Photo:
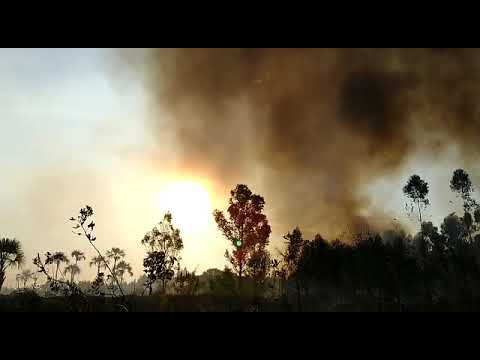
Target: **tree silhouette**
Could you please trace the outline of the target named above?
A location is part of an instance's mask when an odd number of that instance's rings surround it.
[[[17,290],[20,290],[20,283],[22,280],[22,275],[23,274],[20,273],[16,274],[16,280],[17,286]]]
[[[102,256],[98,255],[99,256],[94,256],[89,263],[90,268],[91,267],[96,266],[97,268],[97,275],[100,273],[101,269],[106,269],[106,264],[110,263],[109,262],[109,259],[105,259]]]
[[[417,208],[418,212],[418,219],[421,225],[422,221],[422,211],[429,205],[429,201],[427,197],[429,190],[428,183],[423,180],[417,175],[412,175],[403,189],[403,193],[407,196]]]
[[[229,206],[227,210],[229,219],[227,220],[224,214],[219,210],[214,210],[214,218],[220,230],[233,247],[232,253],[226,250],[225,256],[232,266],[239,279],[239,288],[241,288],[242,278],[251,258],[265,252],[271,230],[266,216],[262,213],[265,203],[264,198],[259,195],[255,194],[245,185],[240,184],[233,189],[229,200]]]
[[[127,274],[131,276],[133,276],[131,265],[123,260],[117,264],[115,268],[116,274],[119,278],[120,279],[120,283],[122,284],[124,279],[124,275]]]
[[[287,280],[293,277],[295,279],[295,283],[297,296],[297,305],[300,310],[301,308],[301,297],[300,278],[297,273],[297,271],[300,259],[305,242],[298,226],[292,232],[287,233],[284,237],[286,241],[286,247],[285,251],[281,254],[285,269],[285,274]]]
[[[420,251],[420,261],[422,268],[422,275],[424,286],[424,294],[427,300],[429,300],[428,285],[426,277],[427,276],[426,269],[426,262],[427,246],[422,229],[423,220],[422,217],[422,210],[425,210],[429,203],[427,196],[429,192],[429,187],[427,182],[423,180],[417,175],[412,175],[403,189],[403,193],[408,197],[413,204],[409,212],[411,214],[416,205],[418,212],[418,220],[420,224],[420,230],[419,237],[417,237],[416,242]]]
[[[76,275],[80,274],[81,271],[80,270],[79,266],[75,263],[76,264],[71,264],[65,267],[65,274],[70,274],[70,282],[73,283]]]
[[[446,236],[447,245],[450,250],[457,250],[462,248],[465,244],[465,238],[467,234],[467,230],[461,218],[459,218],[456,214],[452,213],[446,217],[441,225],[442,234]]]
[[[253,280],[253,294],[255,299],[257,298],[259,289],[264,290],[265,282],[266,277],[269,275],[271,269],[272,263],[269,252],[265,248],[261,247],[252,252],[246,264],[245,270],[245,274]]]
[[[56,267],[54,279],[57,280],[58,280],[58,274],[61,264],[68,264],[69,262],[69,260],[66,255],[62,252],[56,252],[52,254],[53,265],[54,263]]]
[[[117,247],[113,247],[109,250],[107,250],[106,254],[106,258],[112,260],[113,258],[113,263],[112,270],[114,274],[116,274],[116,270],[117,262],[125,257],[125,251]]]
[[[450,286],[452,293],[456,293],[460,297],[465,297],[468,291],[468,273],[472,271],[472,269],[468,269],[471,265],[470,253],[472,244],[467,241],[469,234],[467,229],[463,220],[455,214],[451,214],[446,217],[441,225],[441,233],[446,239],[447,248],[449,253]],[[478,268],[473,270],[475,272],[479,270]]]
[[[195,271],[189,272],[186,268],[183,270],[179,270],[176,275],[174,279],[174,288],[176,293],[180,295],[194,295],[197,290],[199,285],[199,281],[198,276],[195,275]]]
[[[179,256],[180,252],[183,248],[183,242],[179,229],[175,228],[172,223],[172,216],[168,211],[164,216],[163,220],[155,227],[145,235],[141,242],[147,249],[147,255],[143,262],[144,269],[147,279],[145,286],[145,291],[147,288],[151,295],[153,285],[157,280],[161,281],[163,294],[165,292],[167,282],[173,278],[175,266],[178,266],[180,260]]]
[[[450,182],[450,186],[451,190],[455,192],[461,198],[463,202],[464,210],[467,212],[471,210],[477,205],[475,201],[472,197],[472,194],[474,190],[473,186],[468,173],[462,169],[458,169],[454,171],[452,178]]]
[[[195,306],[219,306],[223,309],[243,308],[244,298],[239,297],[242,279],[253,285],[255,299],[263,309],[334,310],[353,309],[382,311],[391,309],[406,310],[480,310],[480,209],[473,198],[473,186],[467,173],[459,168],[454,173],[449,186],[463,201],[464,215],[451,213],[437,226],[425,219],[423,212],[428,205],[429,185],[417,175],[413,175],[402,189],[420,223],[420,230],[411,236],[401,229],[354,234],[342,241],[332,238],[328,241],[317,234],[313,240],[305,240],[298,226],[284,236],[285,243],[279,261],[271,259],[267,247],[271,229],[263,212],[264,198],[254,194],[244,185],[238,185],[232,190],[226,215],[216,209],[214,213],[216,223],[234,249],[226,255],[231,264],[223,271],[211,269],[200,276],[181,268],[179,255],[184,246],[180,231],[173,226],[171,213],[167,213],[159,224],[144,236],[141,242],[148,251],[143,263],[145,274],[139,282],[151,294],[155,281],[161,281],[162,291],[173,289],[175,295],[183,295],[188,297],[169,296],[162,300],[170,307],[178,309],[178,303],[184,300],[195,302]],[[74,227],[75,233],[86,237],[98,253],[88,264],[97,268],[97,276],[94,282],[74,281],[80,270],[78,265],[85,257],[82,251],[73,250],[71,265],[64,252],[46,253],[45,262],[38,254],[33,262],[48,279],[41,287],[52,291],[56,296],[52,303],[58,303],[59,294],[66,304],[76,304],[70,309],[91,310],[90,305],[101,304],[105,306],[116,303],[104,298],[98,299],[86,294],[104,297],[110,295],[116,300],[114,281],[121,292],[135,293],[136,281],[131,282],[128,276],[133,276],[131,265],[124,260],[125,251],[114,247],[107,252],[108,260],[95,248],[94,223],[90,219],[94,211],[88,207],[81,210]],[[0,291],[9,265],[19,265],[23,259],[22,250],[17,240],[0,239]],[[37,275],[28,269],[16,275],[17,287],[12,299],[28,295],[27,289],[33,280],[32,288],[36,289]],[[272,284],[279,277],[284,278],[282,295],[295,289],[296,299],[285,296],[278,300],[274,291],[260,294],[258,285]],[[110,280],[113,291],[108,293],[105,286]],[[102,272],[103,268],[110,270],[108,277]],[[69,281],[63,277],[68,274]]]
[[[301,277],[303,281],[311,283],[318,288],[327,289],[332,287],[332,273],[331,258],[332,250],[330,245],[321,235],[317,234],[312,241],[306,241],[303,245],[303,250],[299,259],[296,272],[299,277]]]
[[[24,256],[22,248],[20,243],[17,239],[2,238],[0,241],[0,292],[5,280],[7,270],[10,266],[14,265],[18,267],[22,264],[24,260]]]
[[[477,212],[477,218],[480,213],[479,207],[475,200],[472,197],[474,189],[468,173],[462,169],[458,169],[454,171],[452,178],[450,182],[450,186],[451,190],[457,194],[463,201],[464,212],[463,221],[465,225],[466,229],[468,233],[470,242],[473,242],[473,232],[477,230],[477,221],[474,222],[474,217],[473,219],[471,211]]]
[[[94,229],[96,225],[92,218],[94,214],[92,206],[86,205],[85,208],[81,208],[77,217],[71,217],[69,220],[75,223],[73,227],[73,233],[79,236],[85,236],[89,243],[94,249],[97,253],[99,257],[103,259],[103,263],[110,273],[110,276],[112,280],[112,283],[115,282],[121,293],[122,305],[119,306],[124,310],[128,311],[126,306],[125,295],[119,282],[114,271],[110,267],[108,262],[105,258],[101,253],[95,244],[96,238],[94,234]],[[99,276],[99,273],[96,280],[97,283],[103,280],[103,276]],[[90,222],[85,227],[85,225],[89,220]]]
[[[117,281],[121,292],[123,293],[123,290],[121,286],[121,281],[118,281],[118,279],[117,262],[118,262],[125,257],[125,252],[124,250],[117,247],[113,247],[109,250],[107,250],[106,254],[106,258],[111,261],[113,260],[112,273],[112,275],[106,278],[111,280],[109,286],[113,292],[115,292],[114,285],[115,282]]]
[[[32,288],[34,291],[37,287],[37,285],[38,277],[37,272],[33,272],[32,275],[33,285],[32,283]]]
[[[20,274],[20,279],[23,283],[23,289],[25,290],[27,286],[28,281],[32,279],[33,275],[32,271],[30,270],[23,270]]]
[[[407,236],[404,231],[388,231],[383,235],[389,239],[385,241],[385,250],[387,258],[387,268],[390,275],[391,283],[391,292],[394,302],[398,305],[400,310],[404,308],[406,301],[414,294],[416,279],[419,273],[417,264],[412,247],[412,241],[411,237]],[[435,240],[433,241],[441,250],[441,244]]]
[[[46,276],[48,288],[53,294],[57,295],[61,294],[74,311],[78,311],[79,307],[83,308],[88,302],[87,298],[79,286],[78,286],[72,282],[57,279],[51,275],[47,269],[47,265],[58,264],[64,262],[62,257],[63,253],[53,253],[47,252],[45,255],[45,261],[43,261],[39,253],[33,260],[33,264],[38,268],[38,272],[42,273]],[[55,272],[58,273],[58,265]]]
[[[474,219],[477,225],[480,224],[480,209],[476,209],[474,212]]]
[[[83,252],[79,250],[73,250],[71,254],[72,258],[75,260],[75,264],[78,264],[78,262],[86,259],[86,258]]]
[[[223,296],[228,296],[235,295],[236,291],[235,276],[229,268],[225,267],[224,271],[216,270],[213,274],[211,269],[209,272],[212,274],[208,277],[208,287],[211,292],[215,295],[225,297]]]

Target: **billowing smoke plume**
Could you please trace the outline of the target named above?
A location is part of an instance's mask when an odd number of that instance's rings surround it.
[[[328,234],[362,223],[361,209],[368,205],[368,199],[362,198],[360,188],[376,178],[394,172],[417,146],[432,149],[432,154],[450,144],[457,143],[466,156],[478,155],[480,128],[480,51],[459,49],[159,49],[148,53],[145,78],[161,111],[170,115],[167,124],[153,116],[152,130],[160,136],[169,135],[176,141],[183,168],[206,174],[228,187],[252,178],[259,180],[252,188],[264,195],[279,223],[298,224]]]

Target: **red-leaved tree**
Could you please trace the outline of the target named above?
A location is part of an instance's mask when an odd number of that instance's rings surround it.
[[[214,217],[218,227],[234,248],[230,253],[227,249],[225,255],[229,261],[239,278],[239,286],[241,286],[242,277],[250,265],[257,262],[252,261],[261,254],[268,256],[266,249],[271,231],[271,229],[266,216],[262,213],[265,202],[262,196],[255,194],[245,185],[239,184],[231,192],[231,196],[229,200],[228,215],[228,220],[220,210],[214,210]]]

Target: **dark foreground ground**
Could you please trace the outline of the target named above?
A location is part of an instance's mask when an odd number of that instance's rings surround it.
[[[471,311],[480,311],[480,304],[461,304],[437,303],[439,304],[401,306],[397,304],[390,304],[374,303],[359,299],[353,304],[327,304],[317,299],[303,299],[300,310],[297,305],[281,299],[262,299],[258,301],[244,300],[234,297],[223,297],[208,295],[185,296],[175,295],[157,296],[127,296],[126,301],[128,311],[135,312],[293,312],[297,311],[336,312],[401,312],[436,311],[444,312]],[[20,294],[0,296],[0,312],[118,312],[125,311],[118,302],[111,298],[94,297],[82,298],[74,298],[54,297],[46,298],[30,293],[22,293]]]

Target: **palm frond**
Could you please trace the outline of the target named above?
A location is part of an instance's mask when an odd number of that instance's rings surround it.
[[[22,247],[20,243],[17,239],[2,238],[0,241],[0,251],[1,257],[5,259],[5,263],[8,265],[15,265],[19,266],[23,264],[24,260],[24,255]]]

